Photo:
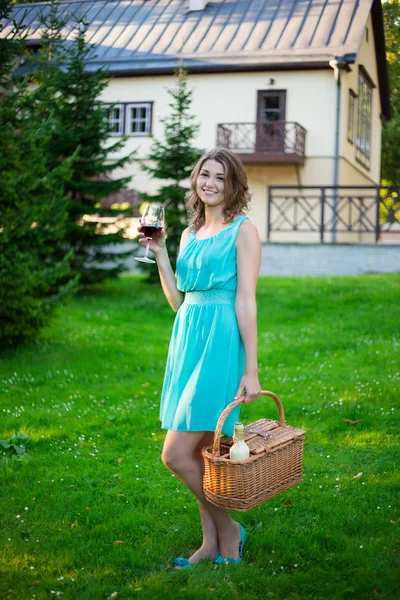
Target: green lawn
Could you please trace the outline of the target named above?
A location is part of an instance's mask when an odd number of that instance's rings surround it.
[[[306,430],[303,483],[245,514],[235,514],[249,532],[243,565],[214,567],[210,560],[189,571],[176,572],[171,569],[173,557],[186,555],[200,543],[200,528],[195,500],[159,461],[164,435],[158,420],[159,399],[173,315],[159,287],[147,286],[140,278],[129,277],[83,292],[58,312],[58,316],[37,342],[4,355],[1,360],[0,439],[6,440],[19,431],[29,435],[32,441],[26,454],[31,461],[13,461],[1,455],[0,600],[37,600],[60,597],[79,600],[132,599],[230,600],[234,598],[257,599],[332,599],[399,598],[399,514],[396,507],[399,490],[399,333],[400,279],[399,275],[332,278],[260,278],[258,290],[260,382],[263,388],[276,392],[283,402],[288,423]],[[242,409],[243,420],[248,423],[260,417],[277,418],[273,400],[262,399]]]

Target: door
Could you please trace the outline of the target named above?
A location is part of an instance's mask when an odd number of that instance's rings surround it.
[[[256,152],[284,152],[285,148],[285,119],[286,93],[285,89],[280,91],[258,91],[257,114],[256,141]]]

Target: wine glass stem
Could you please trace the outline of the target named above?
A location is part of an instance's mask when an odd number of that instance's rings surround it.
[[[148,258],[149,253],[150,243],[152,238],[147,238],[147,242],[145,254],[145,258]]]

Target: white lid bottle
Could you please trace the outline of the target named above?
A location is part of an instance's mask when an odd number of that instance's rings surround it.
[[[244,440],[244,427],[242,422],[236,422],[234,426],[234,443],[230,449],[230,459],[237,461],[246,460],[250,455],[250,450],[248,446]]]

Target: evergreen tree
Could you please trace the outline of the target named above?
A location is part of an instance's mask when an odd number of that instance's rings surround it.
[[[166,181],[155,195],[140,193],[141,200],[162,203],[165,209],[167,244],[172,267],[175,270],[181,235],[187,224],[187,219],[185,207],[185,197],[189,188],[183,184],[188,179],[195,164],[204,152],[193,147],[193,140],[199,128],[190,112],[192,101],[192,91],[187,88],[187,73],[182,66],[175,72],[176,84],[168,90],[172,100],[169,105],[172,114],[160,121],[164,124],[164,141],[155,140],[148,156],[149,164],[142,164],[142,168],[154,178]],[[156,281],[158,277],[156,265],[150,267],[146,265],[142,269],[149,273],[149,281]]]
[[[394,108],[392,111],[392,117],[390,121],[384,123],[382,139],[382,158],[381,169],[382,185],[400,185],[400,116]]]
[[[20,59],[24,50],[23,43],[26,34],[24,25],[20,22],[14,24],[13,30],[9,33],[7,37],[0,37],[0,86],[1,84],[0,94],[3,94],[10,85],[12,73],[15,67],[14,63]],[[10,17],[12,9],[12,4],[11,0],[0,0],[0,32],[5,28],[1,21],[7,22]]]
[[[101,69],[89,75],[86,68],[89,58],[93,57],[93,46],[86,42],[87,23],[83,17],[75,20],[75,39],[71,45],[64,44],[61,35],[64,23],[58,16],[57,3],[53,1],[49,13],[41,18],[43,32],[41,40],[42,47],[35,57],[33,80],[37,85],[35,104],[38,113],[55,123],[46,151],[49,168],[55,168],[79,148],[79,155],[73,166],[73,174],[66,187],[69,200],[67,205],[68,217],[65,241],[74,250],[73,271],[79,273],[82,284],[99,282],[109,277],[115,277],[122,272],[124,259],[134,251],[130,250],[115,252],[106,249],[106,245],[125,242],[124,229],[120,228],[116,233],[105,233],[106,223],[84,220],[84,215],[117,216],[120,211],[101,207],[98,200],[125,187],[131,178],[125,177],[112,180],[103,176],[123,167],[132,159],[134,152],[122,158],[109,158],[120,152],[125,142],[124,138],[110,144],[108,111],[99,97],[109,82],[106,72]]]
[[[66,211],[65,183],[71,174],[71,163],[75,157],[53,169],[49,169],[45,159],[45,149],[51,133],[51,125],[26,115],[29,97],[28,80],[22,79],[13,84],[11,76],[23,53],[24,25],[15,23],[14,30],[9,37],[0,40],[0,87],[2,94],[0,101],[0,199],[0,348],[11,347],[25,340],[34,338],[58,302],[76,289],[77,281],[71,276],[70,266],[74,252],[65,250],[62,256],[56,258],[54,249],[61,243],[65,233]],[[10,2],[0,1],[0,19],[6,19],[10,12]]]
[[[384,123],[382,135],[382,148],[381,175],[384,184],[400,184],[400,55],[399,51],[400,37],[400,4],[398,0],[389,0],[386,2],[382,3],[382,7],[384,20],[386,55],[389,73],[390,99],[392,111],[392,116],[391,120]]]

